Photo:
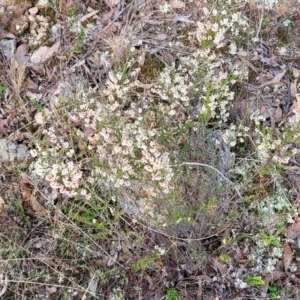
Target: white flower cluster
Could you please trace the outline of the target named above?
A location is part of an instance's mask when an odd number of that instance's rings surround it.
[[[172,9],[172,7],[169,3],[165,2],[165,3],[159,6],[159,11],[163,14],[165,14],[169,13]]]
[[[117,128],[103,128],[99,134],[101,140],[106,142],[101,142],[96,146],[96,150],[99,160],[104,167],[99,166],[94,173],[96,177],[101,178],[102,184],[112,184],[115,188],[126,187],[141,191],[144,190],[155,189],[155,186],[159,188],[162,193],[168,193],[171,186],[171,182],[173,175],[173,171],[171,167],[168,152],[163,152],[155,141],[156,130],[145,130],[137,123],[129,123]],[[155,197],[155,191],[151,194]],[[107,160],[108,155],[111,157]]]
[[[198,27],[196,34],[197,40],[203,45],[207,45],[211,44],[215,45],[217,48],[222,46],[222,43],[225,39],[225,33],[230,32],[235,36],[240,36],[241,32],[245,32],[249,30],[249,25],[247,21],[243,17],[241,12],[237,12],[230,15],[226,10],[221,7],[219,11],[216,9],[210,10],[206,8],[203,9],[205,15],[203,21],[196,22]]]
[[[255,130],[256,134],[257,132],[256,141],[257,146],[256,149],[258,158],[263,162],[267,160],[270,156],[272,151],[276,150],[281,144],[283,142],[279,139],[275,139],[272,135],[271,133],[266,133],[257,128]]]
[[[225,71],[223,72],[220,70],[222,65],[226,64],[226,60],[219,56],[217,58],[215,54],[210,54],[208,50],[199,52],[199,56],[202,62],[202,67],[205,71],[201,80],[203,84],[200,97],[202,105],[201,110],[201,115],[205,115],[209,119],[214,118],[218,120],[220,124],[228,121],[229,113],[229,109],[232,104],[232,100],[234,99],[234,92],[230,90],[230,86],[232,86],[236,81],[237,76],[240,74],[237,65],[231,67],[231,73],[229,74]]]
[[[39,151],[40,155],[37,160],[32,163],[30,167],[32,178],[38,179],[45,178],[49,182],[52,188],[59,191],[60,193],[69,197],[76,197],[80,188],[81,195],[83,195],[82,183],[82,177],[83,173],[81,170],[81,164],[73,162],[75,153],[74,149],[70,148],[68,143],[64,142],[62,145],[56,144],[48,148],[48,151]],[[30,152],[33,157],[36,157],[38,152],[35,148]],[[84,193],[85,198],[88,199],[90,198],[90,194]],[[61,155],[66,155],[67,158],[63,160]],[[37,149],[41,150],[40,146],[36,144]],[[53,135],[52,140],[53,142]]]
[[[261,114],[260,114],[259,110],[255,111],[251,114],[250,119],[256,124],[255,131],[256,137],[255,135],[256,151],[257,157],[262,161],[260,162],[265,162],[275,150],[279,149],[283,142],[280,138],[275,138],[273,134],[272,135],[272,131],[267,129],[266,126],[261,126],[261,122],[266,120],[265,119]]]
[[[198,58],[188,57],[180,58],[179,66],[176,67],[174,62],[170,67],[165,68],[160,74],[155,85],[151,90],[153,94],[153,98],[159,97],[160,106],[159,109],[165,116],[167,124],[172,124],[172,126],[180,126],[185,120],[179,117],[185,113],[190,114],[191,106],[190,104],[192,92],[195,87],[195,82],[197,79],[197,75],[200,65]],[[170,104],[168,105],[163,105],[163,102]],[[199,114],[199,110],[195,115]],[[177,116],[179,118],[173,118]]]
[[[43,145],[38,145],[31,152],[32,156],[39,158],[31,166],[32,174],[36,177],[43,177],[50,182],[51,187],[63,194],[72,197],[80,195],[88,199],[92,196],[86,192],[82,193],[83,185],[94,182],[110,188],[125,190],[138,195],[157,197],[168,194],[172,186],[172,181],[174,174],[167,149],[160,145],[158,138],[160,134],[158,128],[154,128],[147,123],[147,117],[151,111],[149,103],[144,98],[144,105],[139,107],[133,102],[127,110],[123,110],[124,105],[130,98],[130,94],[135,84],[124,78],[120,72],[115,74],[111,72],[105,88],[101,91],[97,91],[77,82],[76,87],[75,97],[68,94],[64,95],[63,106],[58,109],[68,116],[67,124],[72,124],[71,135],[60,136],[58,128],[51,127],[43,131],[44,141],[47,145],[47,150],[43,150]],[[89,177],[83,179],[83,165],[92,171]],[[79,158],[76,153],[78,148],[82,151],[86,151],[86,156]],[[91,165],[86,161],[92,161]],[[66,112],[64,106],[68,107]],[[67,141],[72,141],[72,145]]]

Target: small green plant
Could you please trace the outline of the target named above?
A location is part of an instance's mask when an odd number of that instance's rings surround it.
[[[85,28],[80,24],[79,32],[74,49],[73,48],[73,53],[76,54],[80,54],[83,46],[85,42],[86,35],[85,30]]]
[[[181,298],[176,289],[172,287],[168,289],[166,296],[166,300],[180,300]]]
[[[31,224],[29,216],[27,216],[23,207],[22,202],[20,199],[17,199],[15,202],[15,206],[18,211],[20,219],[27,225],[25,226],[31,227]]]
[[[280,288],[274,285],[275,286],[269,286],[268,290],[268,294],[270,299],[274,299],[281,300],[286,299],[285,295],[289,292],[289,289],[285,288],[280,289]]]
[[[76,15],[74,9],[71,7],[69,7],[67,12],[67,16],[70,18],[75,18]]]
[[[263,233],[262,235],[261,233],[261,237],[266,247],[267,246],[271,246],[280,247],[281,249],[281,244],[278,239],[277,237],[276,239],[276,237],[272,235],[268,235]]]
[[[270,16],[267,16],[263,18],[261,26],[262,29],[265,29],[271,20]]]
[[[6,87],[1,85],[0,86],[0,95],[3,94],[6,89]]]
[[[96,274],[102,284],[104,284],[108,283],[109,279],[107,275],[104,271],[100,270],[98,270],[97,269]]]
[[[36,99],[35,98],[31,99],[31,105],[38,111],[42,111],[42,107],[41,103]]]
[[[280,296],[281,292],[277,286],[269,286],[268,291],[268,293],[271,299],[276,299],[280,298]]]
[[[251,286],[257,286],[265,284],[265,283],[261,276],[252,275],[248,275],[246,278],[246,282]]]
[[[219,257],[220,260],[225,263],[229,263],[230,261],[230,256],[229,256],[226,254],[221,254]]]
[[[136,261],[132,266],[133,270],[136,271],[142,271],[142,272],[149,268],[157,267],[157,259],[154,257],[150,256],[146,256]]]

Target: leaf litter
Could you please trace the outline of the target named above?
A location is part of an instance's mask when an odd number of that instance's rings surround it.
[[[13,66],[17,69],[26,68],[25,77],[27,92],[40,94],[40,88],[48,89],[52,80],[57,85],[56,78],[53,74],[63,72],[68,75],[85,69],[91,78],[94,70],[100,70],[101,75],[107,74],[114,64],[113,58],[108,58],[105,64],[99,59],[98,52],[95,47],[85,54],[77,58],[65,51],[70,45],[64,45],[57,41],[50,46],[40,46],[33,51],[27,44],[20,44],[13,57]],[[185,245],[175,246],[176,250],[171,257],[159,262],[161,267],[160,274],[145,273],[145,280],[153,295],[158,284],[157,277],[162,279],[158,281],[166,281],[170,277],[181,278],[179,282],[188,282],[187,286],[195,286],[196,299],[201,299],[203,295],[209,294],[211,289],[215,289],[213,299],[219,299],[218,295],[228,293],[223,276],[229,282],[228,286],[236,286],[238,290],[248,289],[247,284],[237,276],[235,272],[241,277],[246,274],[247,250],[234,244],[232,255],[233,259],[229,263],[221,262],[219,258],[213,256],[211,263],[198,266],[178,265],[176,272],[173,265],[176,259],[180,260],[180,253]],[[283,108],[288,100],[281,95],[275,96],[272,89],[276,85],[282,83],[287,93],[294,97],[298,91],[297,80],[300,71],[297,67],[293,67],[292,71],[294,78],[289,87],[285,82],[288,71],[280,62],[280,58],[273,54],[268,54],[263,50],[243,53],[238,53],[238,58],[260,78],[255,78],[253,85],[255,89],[261,91],[261,98],[257,105],[262,116],[269,120],[273,129],[284,124],[295,110],[299,110],[298,102],[293,100],[285,112]],[[193,12],[188,6],[186,2],[174,0],[170,2],[176,13],[168,16],[163,20],[156,18],[152,11],[138,19],[145,25],[161,26],[161,30],[153,32],[150,27],[149,33],[145,32],[142,41],[150,45],[149,53],[162,53],[162,48],[159,42],[164,41],[171,42],[175,37],[164,31],[165,24],[180,23],[191,26],[196,23],[193,17]],[[103,23],[98,29],[99,37],[95,39],[94,45],[103,43],[102,36],[117,34],[122,22],[122,11],[125,19],[133,16],[134,12],[126,14],[120,6],[121,1],[107,1],[108,8],[104,11],[100,8],[86,13],[78,20],[83,23],[94,16]],[[25,210],[30,211],[30,214],[39,218],[50,213],[40,202],[38,190],[26,174],[22,173],[19,183],[22,202]],[[271,283],[282,280],[292,281],[288,272],[294,257],[294,251],[286,241],[283,245],[283,270],[276,270],[264,276],[265,285],[260,289],[266,294]],[[8,117],[0,119],[0,133],[5,136],[11,133],[20,142],[24,142],[26,132],[21,132],[13,127],[13,120],[18,117],[12,110]],[[100,258],[106,261],[103,266],[113,267],[125,251],[121,248],[116,251],[112,251],[111,255]],[[285,236],[289,239],[298,239],[300,234],[299,221],[285,228]],[[59,199],[58,192],[45,186],[41,188],[51,203],[62,203],[65,199]],[[30,115],[35,125],[44,126],[45,122],[43,113],[35,109]],[[155,239],[152,232],[140,227],[139,231],[144,233],[145,247],[154,247],[153,239]],[[90,146],[98,144],[92,132],[86,129],[83,137]],[[99,283],[91,272],[88,279],[91,293],[95,293]],[[82,121],[75,115],[70,118],[73,129],[83,127]],[[139,83],[138,87],[145,90],[151,89],[155,84]],[[50,67],[57,58],[65,63],[66,68],[56,65]],[[269,96],[278,98],[279,102],[266,102]],[[55,95],[50,95],[52,108],[55,107]],[[176,61],[175,54],[169,52],[170,61]],[[58,289],[50,290],[45,291],[50,295],[56,293]],[[220,49],[227,47],[229,40],[225,40]],[[133,283],[138,284],[138,280],[131,274]],[[27,137],[29,141],[33,138],[29,133]],[[48,264],[54,267],[55,263],[48,261]],[[212,265],[215,271],[209,270]],[[231,230],[227,238],[231,238]],[[227,300],[232,296],[227,294]],[[264,89],[270,86],[271,90]],[[81,149],[86,151],[86,146]],[[185,15],[178,15],[184,12]],[[59,127],[59,123],[54,125]],[[39,129],[36,134],[40,134]]]

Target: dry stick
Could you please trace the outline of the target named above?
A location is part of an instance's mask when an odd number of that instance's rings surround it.
[[[116,16],[103,28],[97,33],[97,36],[100,37],[95,40],[89,48],[91,49],[93,49],[88,51],[83,55],[82,60],[89,56],[93,51],[94,53],[94,47],[92,46],[95,46],[101,37],[101,34],[105,32],[121,15],[132,7],[135,9],[142,5],[144,2],[145,1],[141,1],[136,7],[133,7],[133,3],[134,4],[136,4],[137,1],[133,1],[130,3],[116,14]]]
[[[70,286],[67,286],[56,284],[47,283],[43,282],[27,281],[26,279],[22,280],[10,280],[10,279],[6,281],[9,283],[23,283],[35,285],[39,285],[53,287],[61,288],[65,288],[73,290],[82,292],[85,289],[81,288],[78,288]],[[97,295],[102,296],[104,295],[100,294],[96,293],[98,294]]]
[[[264,16],[264,3],[262,3],[262,8],[260,20],[257,32],[255,38],[258,39],[259,34],[261,30]]]
[[[2,297],[6,292],[8,288],[8,282],[9,284],[8,280],[8,277],[6,273],[5,275],[5,279],[1,282],[3,282],[3,287],[0,293],[0,297]]]
[[[219,174],[222,178],[232,185],[234,185],[234,183],[224,175],[217,169],[214,167],[210,165],[201,163],[193,162],[184,162],[179,165],[180,166],[188,165],[193,166],[200,166],[209,168],[213,170]],[[235,186],[234,188],[237,194],[241,199],[242,197],[242,196],[239,191]]]
[[[181,238],[171,235],[168,234],[159,230],[157,230],[140,222],[136,220],[135,219],[135,223],[136,223],[145,228],[146,228],[151,231],[162,235],[171,239],[177,240],[180,241],[189,242],[200,241],[208,239],[218,235],[223,232],[231,226],[227,225],[229,226],[226,226],[219,231],[214,234],[201,238]],[[120,218],[125,222],[128,224],[130,224],[121,214]]]
[[[105,32],[116,20],[119,16],[123,14],[123,12],[132,4],[129,4],[119,12],[104,28],[102,28],[98,34],[98,36],[101,36],[101,33]],[[82,60],[83,60],[87,57],[93,52],[91,51],[87,51],[85,55],[83,55]],[[96,45],[96,44],[99,40],[100,39],[96,39],[93,43],[91,47],[89,48],[94,49],[94,47],[92,46]]]

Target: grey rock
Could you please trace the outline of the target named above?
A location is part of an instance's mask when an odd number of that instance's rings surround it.
[[[13,56],[15,52],[16,48],[16,40],[12,39],[2,39],[0,42],[0,46],[5,56],[9,58]]]
[[[31,157],[30,153],[28,151],[27,147],[23,144],[17,144],[13,142],[9,141],[5,139],[0,139],[0,166],[4,167],[6,166],[10,166],[14,164],[19,167],[26,167]]]

